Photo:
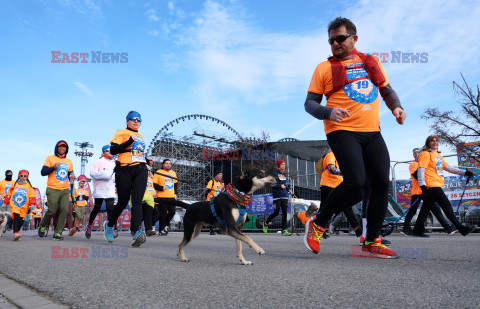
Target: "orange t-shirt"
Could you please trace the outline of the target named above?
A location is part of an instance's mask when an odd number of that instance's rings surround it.
[[[61,190],[68,189],[69,187],[68,173],[73,171],[73,164],[71,160],[67,158],[60,158],[54,155],[52,155],[47,157],[44,166],[50,167],[54,166],[56,162],[61,162],[60,166],[58,168],[48,175],[47,187],[53,189],[57,190]]]
[[[148,174],[147,183],[145,194],[148,194],[154,196],[155,191],[153,185],[153,178],[152,173],[149,172]]]
[[[121,129],[123,130],[118,130],[113,138],[110,142],[111,143],[121,144],[125,142],[132,136],[137,136],[137,140],[127,148],[128,152],[119,153],[117,161],[119,161],[122,166],[129,165],[133,165],[141,163],[146,163],[145,156],[145,149],[146,147],[145,140],[142,134],[126,129]]]
[[[426,186],[429,188],[432,187],[443,187],[444,183],[443,168],[448,165],[448,164],[438,152],[428,151],[423,151],[420,155],[418,159],[419,167],[426,168],[425,177]]]
[[[412,187],[411,191],[412,195],[417,195],[422,194],[422,192],[417,180],[412,174],[416,172],[414,171],[417,171],[419,165],[418,162],[414,161],[409,165],[409,169],[411,177],[412,183]]]
[[[86,206],[87,202],[87,201],[85,198],[85,196],[89,197],[88,191],[84,189],[79,188],[75,190],[75,197],[79,197],[78,198],[76,201],[76,206],[82,207]]]
[[[11,214],[18,213],[23,219],[27,214],[29,209],[30,203],[30,198],[37,198],[34,190],[29,183],[23,184],[18,183],[14,186],[10,187],[7,194],[10,196],[10,202],[9,202]]]
[[[328,120],[324,120],[324,125],[326,134],[338,130],[344,130],[358,132],[375,132],[380,131],[380,125],[379,110],[381,101],[378,87],[374,85],[370,79],[363,79],[348,83],[341,89],[331,95],[327,100],[327,107],[348,109],[351,117],[346,117],[339,123]],[[317,65],[312,77],[308,92],[320,94],[326,94],[333,89],[331,63],[327,60]],[[364,67],[360,68],[347,70],[347,80],[368,76],[367,72]],[[350,67],[355,66],[362,62],[359,56],[355,54],[354,58],[340,62],[345,66]],[[380,87],[385,87],[389,82],[382,65],[379,60],[375,57],[386,80]]]
[[[206,200],[206,201],[210,201],[211,200],[219,194],[223,188],[223,183],[219,182],[214,179],[213,179],[209,181],[206,188],[209,189],[211,189],[208,194]]]
[[[155,174],[153,177],[153,182],[159,184],[157,185],[163,186],[164,191],[156,191],[158,199],[159,198],[175,198],[174,184],[178,182],[176,181],[178,180],[167,177],[161,175]],[[156,172],[172,176],[173,177],[177,178],[177,177],[176,173],[172,170],[166,171],[162,169],[161,169]]]
[[[40,208],[35,208],[33,211],[34,218],[41,218],[43,210]]]
[[[0,180],[0,196],[3,197],[6,195],[8,190],[15,182],[14,180],[8,181],[4,179],[2,180]]]
[[[343,177],[339,175],[335,175],[331,173],[328,169],[328,165],[333,165],[337,168],[339,167],[336,159],[333,153],[333,152],[330,151],[325,157],[323,161],[323,170],[324,170],[321,177],[320,186],[327,186],[332,188],[336,188],[343,180]]]

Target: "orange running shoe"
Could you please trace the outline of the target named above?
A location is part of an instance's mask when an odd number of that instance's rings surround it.
[[[18,233],[14,233],[14,237],[13,240],[16,241],[20,240],[21,239],[21,235],[20,232],[16,232]]]
[[[384,245],[382,243],[382,238],[379,237],[374,240],[374,242],[367,245],[366,246],[365,241],[362,246],[362,251],[367,252],[369,252],[373,257],[384,258],[396,258],[398,257],[398,253],[388,248]]]
[[[304,243],[306,247],[309,251],[311,251],[317,255],[320,251],[320,242],[323,235],[326,230],[326,229],[320,226],[318,226],[312,221],[314,220],[309,220],[306,225],[305,230]]]
[[[72,236],[77,232],[77,228],[75,227],[73,227],[69,233],[68,236]]]

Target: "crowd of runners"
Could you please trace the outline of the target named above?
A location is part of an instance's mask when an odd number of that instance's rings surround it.
[[[382,258],[396,258],[398,254],[386,246],[390,243],[379,236],[387,209],[390,163],[389,153],[380,130],[379,108],[382,98],[400,126],[406,119],[406,113],[390,83],[380,61],[374,56],[357,51],[355,45],[358,39],[355,25],[348,19],[339,17],[330,23],[328,29],[329,41],[333,56],[316,66],[305,102],[305,110],[315,118],[323,120],[329,148],[317,166],[321,179],[321,208],[312,207],[297,215],[305,225],[305,246],[314,253],[319,253],[321,239],[326,237],[328,226],[333,233],[336,218],[343,213],[362,244],[362,250]],[[102,148],[102,156],[90,169],[93,187],[92,198],[86,189],[84,180],[79,181],[78,188],[74,187],[73,163],[68,157],[68,144],[62,140],[55,145],[54,154],[47,157],[40,174],[48,178],[46,192],[48,207],[43,215],[41,206],[36,208],[36,196],[27,170],[21,170],[14,181],[12,171],[7,170],[5,180],[0,181],[1,202],[10,209],[11,217],[10,223],[15,241],[21,239],[21,228],[32,215],[39,237],[45,237],[47,228],[54,222],[53,240],[63,240],[63,230],[68,227],[70,237],[79,231],[88,201],[93,198],[93,206],[90,216],[86,218],[85,237],[90,240],[92,233],[92,224],[104,204],[108,218],[104,224],[104,238],[111,243],[117,238],[116,224],[120,215],[130,204],[132,245],[137,247],[145,242],[147,236],[168,235],[170,222],[177,206],[186,208],[190,205],[177,199],[178,178],[168,159],[163,160],[161,169],[153,171],[153,159],[145,157],[145,138],[139,131],[142,121],[141,114],[132,110],[126,117],[126,128],[116,132],[110,142]],[[431,211],[448,233],[458,232],[465,236],[474,230],[477,226],[462,225],[455,215],[448,199],[443,191],[443,171],[467,177],[473,176],[472,171],[451,166],[445,161],[438,150],[439,138],[432,135],[427,138],[424,147],[413,149],[414,160],[410,166],[412,182],[412,199],[402,232],[406,235],[426,237],[424,221]],[[282,212],[281,234],[288,236],[292,234],[287,227],[287,212],[288,200],[293,193],[288,185],[285,161],[276,161],[276,170],[272,173],[277,182],[272,191],[275,211],[264,221],[263,231],[267,232],[273,219]],[[216,172],[213,178],[206,186],[207,200],[211,200],[224,189],[221,172]],[[362,201],[362,223],[358,221],[351,207]],[[423,204],[413,229],[409,225],[422,199]],[[328,102],[321,106],[324,94]],[[158,232],[154,227],[159,221]]]

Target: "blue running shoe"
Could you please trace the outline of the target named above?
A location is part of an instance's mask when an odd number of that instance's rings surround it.
[[[137,230],[133,237],[133,241],[132,246],[134,247],[138,247],[142,244],[146,242],[146,236],[144,232],[143,232],[141,228],[138,229],[140,230]]]
[[[108,221],[105,221],[104,224],[104,236],[105,240],[111,243],[114,241],[114,237],[113,232],[114,228],[108,226]]]

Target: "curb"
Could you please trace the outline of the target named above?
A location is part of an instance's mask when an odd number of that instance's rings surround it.
[[[21,308],[35,308],[42,309],[46,308],[59,309],[69,308],[68,306],[62,305],[54,302],[49,298],[42,295],[30,288],[13,280],[8,278],[1,274],[0,275],[0,294],[13,304]]]

